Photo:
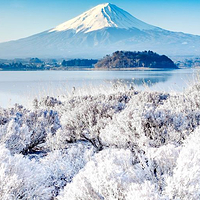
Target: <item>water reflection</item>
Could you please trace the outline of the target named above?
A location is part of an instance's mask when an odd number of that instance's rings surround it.
[[[77,71],[73,72],[65,71],[48,71],[26,72],[0,72],[0,107],[6,107],[11,106],[15,103],[26,104],[27,102],[31,102],[32,99],[39,96],[39,97],[47,95],[55,96],[71,91],[72,87],[79,87],[98,86],[102,84],[107,85],[111,83],[115,83],[120,80],[122,82],[129,85],[134,85],[136,89],[143,90],[147,85],[151,90],[164,91],[183,91],[187,87],[189,83],[194,82],[195,77],[198,72],[197,70],[189,69],[183,69],[185,70],[157,71]]]
[[[128,85],[141,86],[146,86],[151,87],[156,84],[167,82],[171,78],[173,74],[171,73],[149,73],[138,77],[136,74],[135,78],[133,75],[133,78],[121,79],[122,80],[116,79],[112,80],[113,83],[116,84],[120,81],[120,82]],[[108,82],[111,80],[107,80]]]

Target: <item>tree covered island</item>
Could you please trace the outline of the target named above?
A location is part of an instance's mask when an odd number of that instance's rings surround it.
[[[112,54],[113,55],[108,55],[102,59],[98,61],[98,62],[95,66],[96,69],[104,68],[106,69],[110,69],[129,68],[167,68],[176,69],[178,68],[171,59],[164,55],[160,55],[151,51],[136,52],[124,51],[117,51]]]

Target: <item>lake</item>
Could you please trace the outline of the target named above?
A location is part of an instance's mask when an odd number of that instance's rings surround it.
[[[171,92],[169,91],[181,92],[198,79],[199,70],[195,69],[181,69],[177,70],[139,71],[0,71],[0,107],[10,107],[17,103],[27,105],[32,102],[35,97],[40,98],[47,95],[54,96],[66,93],[71,91],[73,87],[95,87],[101,85],[106,85],[110,84],[119,80],[127,84],[134,84],[136,89],[140,90],[144,90],[149,89],[153,90]]]

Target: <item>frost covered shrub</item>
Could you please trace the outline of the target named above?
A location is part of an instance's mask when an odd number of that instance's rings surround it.
[[[37,110],[33,111],[25,109],[21,106],[17,106],[14,108],[1,111],[1,116],[6,119],[0,127],[0,142],[6,144],[6,147],[10,149],[12,153],[21,153],[25,154],[30,151],[39,144],[44,143],[48,134],[54,134],[60,126],[59,118],[57,112],[52,110]]]
[[[101,131],[100,135],[100,139],[105,146],[109,146],[111,145],[119,147],[130,147],[143,146],[146,142],[147,138],[145,134],[143,123],[143,120],[144,114],[149,107],[154,107],[164,103],[163,102],[170,96],[168,94],[158,93],[154,93],[142,92],[132,97],[132,98],[128,104],[125,110],[124,110],[120,113],[119,114],[114,116],[112,121],[103,129]]]
[[[163,197],[158,193],[156,188],[154,184],[151,184],[153,183],[149,181],[145,181],[145,182],[141,184],[135,183],[131,183],[131,184],[127,186],[127,188],[125,192],[125,200],[167,200],[167,198]]]
[[[198,85],[183,93],[168,94],[157,92],[137,92],[132,89],[118,85],[112,89],[94,90],[90,93],[84,92],[80,93],[75,89],[71,95],[63,96],[59,99],[48,97],[34,103],[34,107],[28,109],[18,105],[10,109],[0,109],[0,199],[73,199],[121,199],[125,200],[140,199],[200,199],[199,184],[199,138],[200,114],[199,105],[200,91]]]
[[[158,146],[172,142],[177,143],[182,143],[185,138],[200,124],[200,112],[198,108],[193,102],[193,96],[188,96],[180,94],[179,95],[171,96],[164,103],[159,105],[156,107],[151,107],[146,110],[142,121],[142,125],[144,128],[145,134],[150,140],[150,145],[154,146]]]
[[[21,155],[16,155],[12,156],[8,150],[4,146],[0,146],[0,199],[6,200],[27,199],[42,199],[46,200],[50,199],[53,188],[47,187],[46,182],[46,172],[43,166],[36,162],[25,158]]]
[[[154,188],[155,186],[159,192],[160,195],[163,195],[164,193],[165,188],[167,184],[166,182],[168,177],[173,175],[173,171],[176,166],[176,164],[179,154],[181,148],[171,144],[167,144],[169,145],[164,145],[158,148],[154,148],[150,147],[149,148],[145,148],[145,160],[148,167],[152,174],[154,184]]]
[[[90,95],[86,96],[74,97],[64,104],[63,108],[63,112],[68,114],[62,114],[61,121],[62,129],[56,133],[55,137],[59,137],[61,130],[63,133],[63,139],[66,142],[73,142],[79,140],[86,140],[91,142],[96,148],[101,149],[102,145],[99,139],[100,130],[104,128],[108,123],[108,122],[112,120],[113,116],[114,115],[124,109],[125,109],[126,105],[129,101],[132,95],[136,93],[128,91],[127,93],[122,93],[118,92],[115,94],[103,95],[105,94],[100,94],[97,96],[92,96]]]
[[[184,113],[174,113],[170,110],[153,109],[146,112],[142,120],[142,126],[144,130],[145,135],[149,138],[149,144],[156,147],[160,146],[164,144],[168,144],[169,142],[180,143],[184,140],[191,130],[189,129],[192,127],[190,123],[194,118],[197,124],[199,124],[200,118],[199,112],[196,117],[191,115],[192,113],[188,115]]]
[[[50,199],[58,194],[58,193],[66,184],[66,183],[70,182],[73,178],[85,165],[90,159],[94,153],[94,148],[90,144],[80,143],[72,144],[67,150],[63,151],[54,151],[47,154],[47,156],[40,158],[40,160],[33,159],[31,160],[27,157],[26,158],[19,154],[11,155],[8,149],[7,150],[4,146],[0,146],[0,199],[8,200],[13,199]]]
[[[185,93],[187,96],[187,97],[191,97],[190,98],[191,103],[190,104],[199,109],[200,107],[200,84],[199,82],[195,84],[188,88]]]
[[[56,98],[47,96],[48,97],[43,98],[40,102],[38,99],[34,99],[33,102],[33,107],[36,109],[43,107],[52,108],[58,106],[62,104],[62,102]]]
[[[168,145],[157,148],[150,148],[145,149],[145,154],[138,153],[137,157],[129,150],[111,148],[103,150],[97,154],[95,156],[92,160],[88,162],[82,170],[73,178],[72,182],[67,184],[64,189],[57,198],[59,200],[70,199],[74,200],[79,199],[121,199],[126,200],[139,199],[154,200],[169,199],[167,194],[164,193],[168,177],[173,175],[173,171],[176,166],[176,162],[180,151],[180,148],[173,145]]]
[[[169,195],[170,199],[181,199],[185,200],[188,199],[195,200],[200,198],[200,130],[199,128],[194,131],[184,142],[183,146],[180,152],[179,156],[177,160],[176,166],[173,172],[173,176],[169,177],[167,181],[166,194]]]
[[[10,121],[10,122],[1,129],[1,142],[3,142],[5,143],[7,148],[13,153],[17,153],[22,152],[27,149],[31,142],[31,133],[28,128],[27,125],[23,124],[21,128],[18,123],[13,120]]]
[[[143,168],[141,164],[137,164],[133,165],[134,159],[133,155],[130,150],[126,150],[112,149],[113,148],[104,150],[99,153],[89,162],[86,165],[74,178],[72,182],[66,185],[63,192],[58,196],[58,200],[70,199],[73,200],[80,199],[84,200],[89,199],[123,199],[123,200],[128,198],[126,196],[130,189],[129,185],[134,183],[139,185],[152,178],[147,169]],[[141,193],[141,190],[136,192]],[[153,191],[156,192],[156,189]]]
[[[121,113],[114,115],[112,121],[109,122],[105,128],[100,130],[100,139],[103,145],[107,146],[111,145],[120,147],[128,147],[147,146],[158,147],[168,143],[181,144],[186,137],[200,124],[200,112],[198,108],[192,102],[192,97],[188,97],[184,95],[172,95],[154,92],[143,92],[133,97],[132,97],[125,109]]]
[[[59,151],[58,150],[48,153],[48,155],[40,160],[42,166],[44,167],[48,174],[47,180],[46,180],[49,184],[48,186],[54,188],[53,192],[53,196],[56,196],[61,189],[68,183],[72,181],[73,177],[79,172],[79,170],[83,168],[93,155],[95,151],[94,150],[93,146],[90,145],[92,144],[84,143],[77,143],[69,145],[67,150]]]
[[[164,145],[158,148],[146,148],[145,151],[146,158],[152,160],[152,164],[154,165],[154,169],[156,168],[157,172],[159,170],[161,170],[160,174],[165,175],[171,175],[173,174],[173,170],[176,166],[176,162],[180,152],[181,147],[180,146],[178,147],[174,145],[170,144],[166,145]]]

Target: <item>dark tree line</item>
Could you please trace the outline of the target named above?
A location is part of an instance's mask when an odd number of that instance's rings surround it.
[[[98,62],[98,60],[88,59],[75,59],[71,60],[67,60],[69,61],[63,60],[63,61],[61,65],[65,67],[68,66],[92,66]]]
[[[186,59],[183,61],[179,61],[176,63],[178,67],[182,68],[186,68],[190,67],[188,68],[196,67],[200,67],[200,58],[193,58],[191,59]]]
[[[5,64],[4,62],[0,63],[0,70],[11,71],[17,71],[24,70],[22,71],[33,70],[66,70],[71,69],[69,68],[70,66],[72,70],[73,68],[83,68],[81,67],[89,68],[93,68],[94,66],[98,61],[99,60],[89,59],[82,59],[64,60],[60,63],[59,61],[52,59],[49,61],[43,61],[38,58],[32,58],[28,60],[17,61],[13,60],[5,60]]]
[[[1,63],[0,65],[0,69],[3,70],[8,71],[6,70],[10,71],[8,70],[12,71],[25,70],[23,71],[30,70],[42,70],[44,69],[44,65],[37,66],[33,64],[29,64],[15,63],[8,63],[10,64]]]

